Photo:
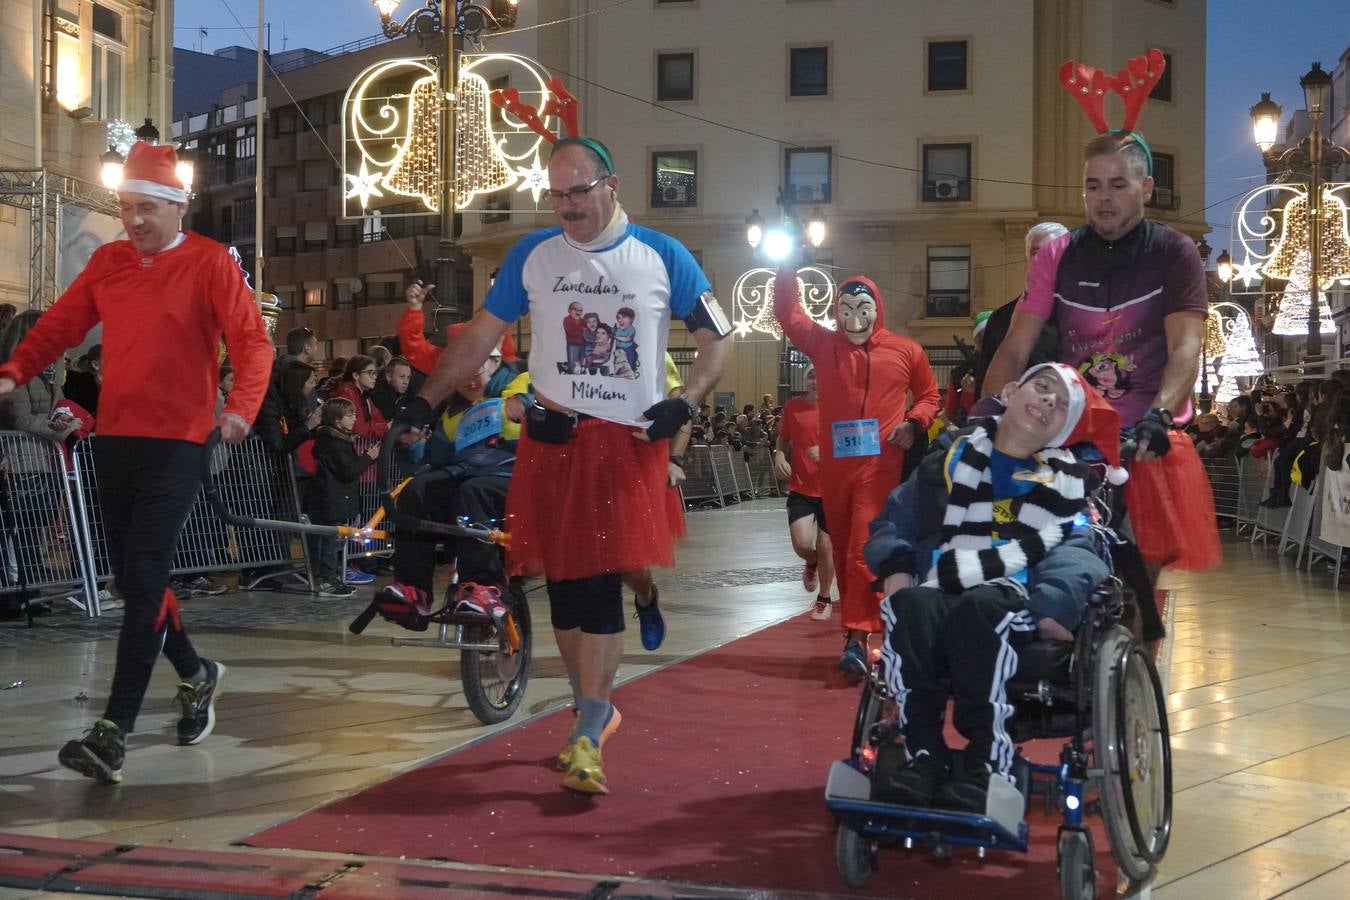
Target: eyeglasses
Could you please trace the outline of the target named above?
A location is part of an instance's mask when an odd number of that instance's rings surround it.
[[[372,368],[370,369],[364,369],[359,372],[360,375],[376,375],[379,370]]]
[[[611,176],[606,174],[600,176],[588,184],[563,191],[552,189],[546,189],[543,193],[550,203],[556,204],[566,200],[578,202]]]

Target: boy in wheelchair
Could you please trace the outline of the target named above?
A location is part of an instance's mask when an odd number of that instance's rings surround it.
[[[376,593],[375,607],[385,618],[416,630],[423,630],[433,605],[436,547],[443,539],[404,526],[401,521],[417,519],[454,524],[466,519],[473,524],[487,526],[504,521],[507,492],[522,420],[533,398],[528,374],[521,363],[504,363],[498,347],[475,375],[459,387],[438,419],[430,427],[426,442],[408,448],[411,461],[429,467],[410,482],[397,500],[395,523],[394,581]],[[448,540],[459,578],[454,613],[498,619],[508,611],[500,592],[505,582],[501,550],[495,545],[463,538]]]
[[[1048,364],[1032,368],[999,394],[1007,410],[1000,416],[973,420],[965,429],[939,440],[914,474],[890,494],[881,518],[872,523],[864,558],[884,586],[882,672],[889,695],[895,699],[904,749],[877,760],[872,790],[874,801],[984,813],[991,777],[1010,778],[1015,749],[1005,727],[1013,709],[1004,688],[1018,668],[1017,648],[1039,638],[1070,640],[1093,589],[1110,574],[1088,516],[1089,502],[1103,477],[1117,485],[1128,476],[1119,466],[1118,416],[1071,366]],[[954,726],[969,742],[958,757],[945,744],[942,732],[948,692],[945,679],[954,698]]]

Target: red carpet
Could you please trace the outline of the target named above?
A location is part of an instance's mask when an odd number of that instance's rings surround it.
[[[569,714],[562,710],[253,836],[245,842],[257,846],[657,878],[765,889],[849,893],[834,871],[834,821],[824,808],[823,787],[828,764],[846,753],[858,691],[845,685],[833,670],[839,647],[838,632],[803,615],[619,688],[613,699],[625,716],[623,726],[606,747],[606,770],[613,794],[593,799],[563,791],[551,764],[564,736]],[[882,851],[874,878],[857,896],[985,896],[1039,898],[1059,893],[1054,857],[1057,820],[1048,820],[1033,803],[1030,854],[991,853],[985,862],[959,847],[946,865],[903,850]],[[1099,819],[1093,820],[1101,896],[1114,895],[1115,871]],[[1027,749],[1033,759],[1053,763],[1061,742]]]

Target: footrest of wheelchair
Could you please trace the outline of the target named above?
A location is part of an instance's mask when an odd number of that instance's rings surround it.
[[[837,819],[862,835],[875,838],[910,838],[916,840],[998,849],[1019,852],[1027,851],[1030,830],[1022,817],[1026,802],[1020,791],[1000,779],[991,779],[991,798],[987,815],[925,807],[913,807],[870,800],[870,779],[850,759],[832,763],[826,790],[826,806]]]

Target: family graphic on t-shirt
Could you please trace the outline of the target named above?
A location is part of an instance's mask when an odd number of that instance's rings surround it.
[[[639,360],[636,341],[635,311],[628,307],[618,308],[613,325],[601,321],[598,313],[585,311],[581,302],[571,302],[563,322],[566,341],[567,360],[557,362],[559,374],[588,374],[633,379],[638,378]]]

